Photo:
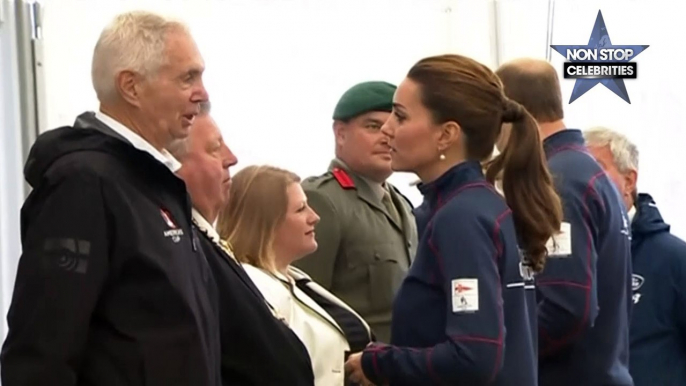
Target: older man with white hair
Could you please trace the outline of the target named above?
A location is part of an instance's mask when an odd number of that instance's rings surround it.
[[[645,193],[637,194],[636,184],[638,175],[639,153],[637,147],[626,136],[605,127],[595,127],[584,132],[587,147],[615,183],[631,217],[633,276],[633,309],[630,327],[630,372],[636,386],[653,386],[686,385],[686,243],[670,233],[670,226],[665,223],[652,197]]]
[[[94,50],[92,67],[93,85],[100,103],[100,111],[81,114],[71,127],[63,127],[41,134],[32,148],[23,172],[33,190],[21,210],[22,255],[20,259],[12,302],[8,315],[9,332],[1,356],[3,386],[26,385],[156,385],[213,386],[220,385],[218,307],[216,283],[192,229],[191,206],[185,184],[175,173],[181,165],[164,149],[176,140],[186,138],[199,108],[208,97],[202,81],[204,62],[185,24],[146,12],[132,12],[119,15],[103,31]]]

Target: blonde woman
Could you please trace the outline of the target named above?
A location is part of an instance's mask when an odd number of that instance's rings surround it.
[[[315,251],[317,247],[314,231],[320,217],[308,206],[306,196],[300,185],[300,177],[288,171],[270,166],[249,166],[233,176],[229,202],[219,217],[217,226],[220,237],[230,245],[236,257],[244,266],[248,274],[267,300],[302,341],[308,350],[311,358],[316,385],[333,386],[345,384],[344,364],[349,354],[359,352],[369,344],[373,336],[367,323],[354,311],[339,299],[311,280],[309,276],[291,265],[295,261]]]

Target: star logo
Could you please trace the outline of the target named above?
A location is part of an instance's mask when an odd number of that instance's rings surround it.
[[[574,56],[571,64],[581,64],[585,68],[596,65],[604,70],[609,70],[610,65],[620,65],[614,67],[630,67],[635,71],[636,63],[628,63],[650,46],[646,45],[613,45],[606,27],[601,11],[599,10],[589,41],[587,45],[550,45],[553,49],[570,61],[570,56]],[[630,99],[624,83],[624,78],[635,78],[635,72],[630,76],[617,76],[601,71],[592,75],[576,76],[567,76],[567,63],[565,63],[565,78],[572,77],[577,77],[569,103],[573,102],[598,84],[601,84],[630,104]],[[590,56],[580,57],[572,54],[576,52],[589,52],[601,52],[599,61],[597,56]]]

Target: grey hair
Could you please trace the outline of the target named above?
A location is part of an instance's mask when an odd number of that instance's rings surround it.
[[[639,152],[637,146],[628,139],[625,135],[605,127],[597,126],[584,131],[584,137],[587,145],[594,147],[603,147],[608,146],[612,155],[614,162],[621,173],[625,173],[633,170],[638,172],[639,162]]]
[[[101,102],[113,98],[116,91],[115,83],[117,74],[125,70],[135,71],[145,76],[154,76],[167,59],[165,52],[168,32],[179,31],[190,35],[189,29],[184,23],[153,13],[145,11],[133,11],[117,15],[111,23],[104,28],[95,46],[92,61],[91,78],[96,95]]]
[[[190,148],[190,143],[192,135],[187,136],[187,137],[173,141],[166,149],[173,157],[180,161],[186,156]],[[211,105],[210,101],[199,102],[199,110],[198,117],[201,117],[209,115],[211,111]]]

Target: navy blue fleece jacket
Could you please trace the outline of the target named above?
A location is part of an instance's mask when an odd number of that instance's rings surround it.
[[[587,151],[581,131],[568,129],[545,138],[544,145],[548,164],[563,205],[565,235],[555,238],[555,245],[549,247],[550,253],[545,269],[536,279],[537,290],[540,354],[540,384],[546,386],[633,385],[628,370],[629,348],[629,321],[631,302],[631,267],[629,222],[625,208],[611,180]]]
[[[415,260],[395,299],[392,322],[392,341],[390,345],[377,344],[365,350],[362,356],[364,374],[375,384],[404,385],[537,385],[535,295],[530,270],[522,266],[511,212],[500,195],[484,179],[480,164],[472,161],[457,165],[433,183],[419,186],[425,200],[415,213],[420,235],[420,243]]]
[[[630,334],[630,371],[636,386],[669,386],[686,385],[686,243],[670,233],[670,226],[665,223],[652,197],[647,194],[640,194],[635,205],[636,213],[632,221],[633,300],[634,304],[632,315]]]

